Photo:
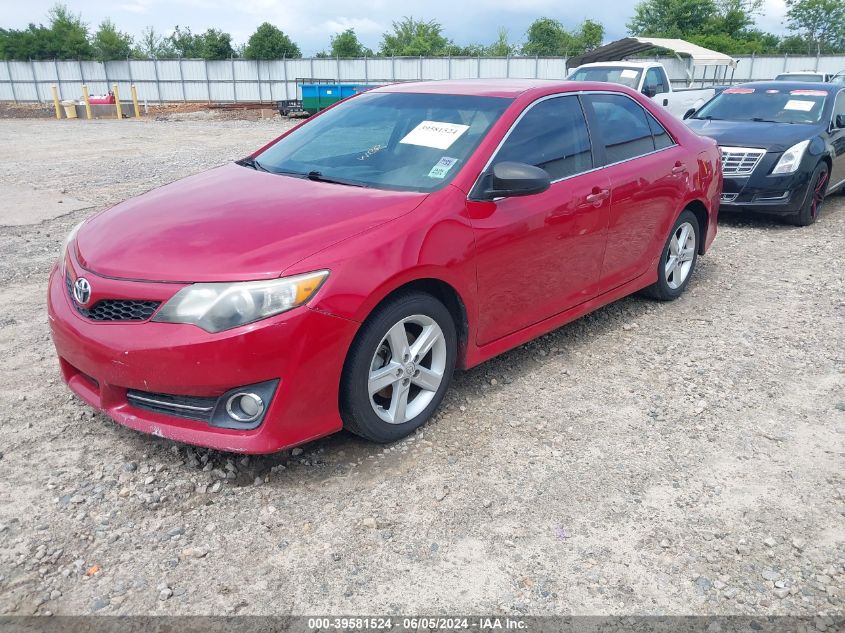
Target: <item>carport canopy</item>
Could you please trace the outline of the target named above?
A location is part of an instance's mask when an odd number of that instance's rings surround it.
[[[693,65],[698,66],[706,66],[711,65],[736,67],[737,61],[728,55],[702,47],[680,39],[639,37],[628,37],[610,43],[578,56],[567,59],[567,68],[575,68],[586,63],[622,60],[629,56],[652,49],[664,49],[670,51],[676,55],[691,58]]]

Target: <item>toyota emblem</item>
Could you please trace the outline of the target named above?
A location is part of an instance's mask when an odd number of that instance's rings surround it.
[[[74,284],[73,289],[73,295],[76,301],[81,305],[87,304],[91,296],[91,286],[88,280],[82,277],[79,277]]]

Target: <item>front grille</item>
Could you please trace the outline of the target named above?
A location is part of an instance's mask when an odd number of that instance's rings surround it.
[[[218,399],[213,397],[186,396],[154,393],[132,390],[128,390],[126,395],[128,403],[137,408],[157,413],[200,421],[207,422],[211,420],[214,409]]]
[[[66,274],[66,281],[67,292],[75,309],[84,317],[96,321],[145,321],[149,319],[159,306],[161,302],[146,300],[108,299],[99,301],[90,308],[85,308],[79,305],[73,296],[73,285],[70,275]]]
[[[730,147],[720,147],[723,175],[728,176],[739,176],[750,175],[757,166],[762,158],[765,154],[765,150],[754,148]]]

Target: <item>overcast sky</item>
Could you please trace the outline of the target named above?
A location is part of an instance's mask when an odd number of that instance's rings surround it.
[[[307,56],[328,48],[330,34],[352,27],[366,46],[377,50],[383,32],[389,28],[392,21],[407,16],[441,22],[447,36],[459,44],[490,43],[495,39],[498,26],[506,26],[511,41],[523,42],[528,25],[537,17],[552,17],[572,28],[588,17],[605,24],[607,42],[626,35],[625,24],[633,12],[634,0],[600,0],[592,3],[582,0],[487,0],[483,2],[436,0],[182,0],[67,0],[68,6],[94,28],[104,18],[110,18],[123,30],[137,37],[145,26],[152,25],[158,32],[167,33],[177,24],[198,32],[214,27],[230,32],[236,44],[243,43],[261,22],[269,21],[290,35]],[[46,13],[56,0],[0,0],[0,27],[22,28],[31,22],[46,22]],[[763,30],[783,33],[784,0],[765,0],[765,11],[757,23]]]

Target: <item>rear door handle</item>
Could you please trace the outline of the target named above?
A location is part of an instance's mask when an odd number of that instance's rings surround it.
[[[685,165],[678,163],[676,163],[671,170],[672,175],[678,175],[687,171],[687,169]]]
[[[591,194],[587,195],[585,199],[587,203],[593,204],[599,202],[603,201],[609,197],[609,190],[605,189],[600,189],[596,187]]]

